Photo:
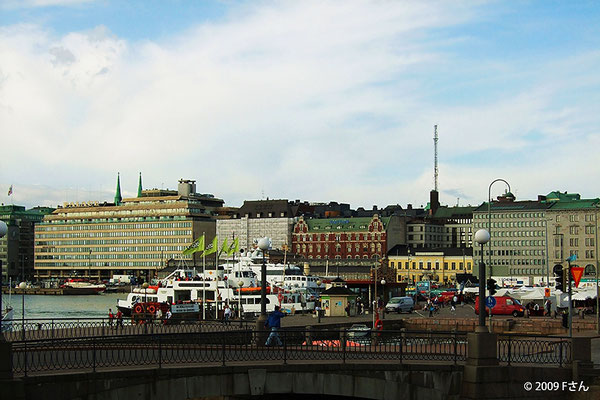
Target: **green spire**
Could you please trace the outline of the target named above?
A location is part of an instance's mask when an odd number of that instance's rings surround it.
[[[116,192],[114,200],[115,205],[120,205],[122,200],[121,194],[120,183],[120,174],[118,173],[117,185]]]
[[[140,171],[139,178],[138,189],[137,198],[142,197],[142,178],[141,173]]]

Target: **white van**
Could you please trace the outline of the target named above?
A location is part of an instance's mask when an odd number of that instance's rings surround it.
[[[406,312],[411,313],[414,309],[414,301],[412,297],[394,297],[389,300],[385,307],[386,312],[399,312],[397,313]]]

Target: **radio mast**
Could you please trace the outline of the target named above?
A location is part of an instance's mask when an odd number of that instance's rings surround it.
[[[434,191],[438,192],[438,149],[437,151],[438,138],[437,125],[434,125],[434,140],[433,138],[434,144]]]

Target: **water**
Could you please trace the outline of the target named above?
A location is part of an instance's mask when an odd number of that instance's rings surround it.
[[[128,293],[112,294],[88,295],[79,296],[63,295],[24,295],[25,309],[25,319],[46,318],[90,318],[107,317],[109,308],[116,312],[117,299],[125,299]],[[13,295],[10,299],[10,304],[14,310],[13,319],[22,319],[22,309],[23,295]],[[3,303],[3,307],[9,303],[9,297],[6,293],[2,298]]]

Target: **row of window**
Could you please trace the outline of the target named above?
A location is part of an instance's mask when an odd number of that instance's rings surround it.
[[[75,233],[53,234],[36,234],[36,239],[70,238],[81,238],[96,237],[100,238],[105,237],[129,237],[152,236],[179,236],[184,235],[191,236],[192,232],[191,230],[173,230],[169,231],[128,231],[106,232],[97,232]]]
[[[153,251],[174,251],[185,246],[171,245],[173,246],[117,246],[95,247],[80,247],[58,248],[47,248],[37,249],[36,253],[40,254],[45,253],[82,253],[88,254],[92,251],[92,258],[100,258],[103,256],[96,256],[95,253],[116,252],[130,252]]]
[[[156,268],[164,266],[164,262],[162,261],[146,261],[142,262],[136,261],[127,261],[123,262],[117,261],[112,261],[110,264],[106,263],[103,264],[93,263],[90,265],[86,262],[68,262],[68,266],[65,262],[64,267],[68,269],[70,268],[77,267],[88,268],[109,267],[113,269],[120,267],[139,267],[145,269],[152,268]],[[56,268],[58,266],[54,263],[50,262],[35,262],[36,269],[43,267],[52,267]]]
[[[184,243],[188,243],[190,242],[189,238],[155,238],[151,239],[111,239],[105,240],[101,239],[97,240],[61,240],[39,241],[34,242],[36,246],[61,246],[84,245],[100,245],[123,244],[157,244]]]
[[[41,224],[36,226],[36,232],[63,231],[97,230],[122,230],[145,229],[155,229],[178,228],[192,228],[192,222],[161,222],[157,223],[153,222],[148,223],[126,223],[110,224],[106,223],[102,224],[91,224],[71,226],[54,226]]]
[[[99,249],[95,252],[82,254],[63,254],[41,255],[36,255],[36,259],[55,260],[87,260],[93,262],[98,260],[129,259],[156,259],[173,258],[180,255],[181,251],[186,247],[183,246],[174,246],[167,250],[173,252],[173,254],[157,253],[132,253],[118,254],[106,253],[107,249]],[[153,251],[151,248],[143,248],[143,251]],[[153,250],[157,252],[161,250]]]
[[[325,253],[329,251],[329,245],[324,245],[322,248],[320,244],[314,245],[312,244],[307,245],[303,244],[294,247],[294,251],[299,251],[303,253],[307,252],[312,253],[315,248],[317,252],[321,252],[321,249],[324,249]],[[376,246],[374,243],[370,243],[370,246],[364,245],[359,245],[357,242],[354,247],[355,251],[358,252],[362,249],[366,251],[370,248],[371,251],[375,251],[377,248],[377,252],[381,252],[382,248],[382,244],[377,242]],[[341,251],[342,247],[340,244],[336,246],[332,246],[333,249],[338,252]],[[353,245],[349,244],[345,247],[348,252],[352,252],[352,246]]]
[[[544,213],[538,212],[531,212],[527,213],[491,213],[491,219],[512,219],[519,218],[517,219],[530,218],[540,218],[544,217]],[[487,220],[490,215],[484,212],[479,213],[474,213],[473,218],[476,219],[485,219]]]
[[[385,234],[376,233],[372,235],[371,233],[365,234],[355,234],[353,233],[344,235],[344,237],[340,234],[335,234],[335,241],[344,241],[351,240],[349,241],[360,240],[360,241],[367,240],[385,240]],[[295,234],[294,241],[311,241],[311,235],[309,234],[302,235],[300,234]],[[326,241],[326,234],[320,234],[320,239],[318,234],[312,234],[312,241]],[[350,238],[347,237],[350,236]]]
[[[433,263],[428,261],[429,262],[418,261],[418,269],[422,270],[426,269],[431,271],[431,269],[438,270],[440,269],[440,263],[438,262]],[[463,270],[464,266],[463,262],[443,262],[443,270],[458,270]],[[408,261],[403,262],[399,260],[396,265],[397,269],[417,269],[417,262],[413,261],[410,265]],[[470,261],[469,261],[465,263],[468,271],[473,267]],[[394,261],[390,261],[390,265],[392,268],[395,267]],[[409,267],[412,263],[412,268]]]

